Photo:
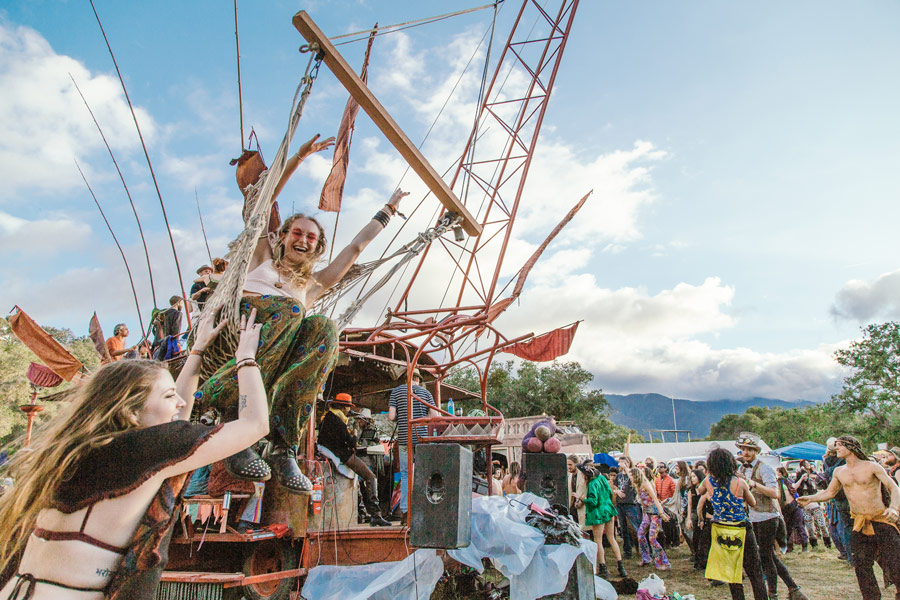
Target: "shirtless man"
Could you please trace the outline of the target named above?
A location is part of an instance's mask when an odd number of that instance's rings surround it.
[[[891,581],[900,581],[900,532],[896,524],[900,515],[900,489],[881,466],[868,460],[858,440],[851,436],[842,436],[834,442],[836,455],[846,461],[845,465],[837,468],[827,489],[816,494],[798,498],[798,502],[802,507],[812,502],[820,502],[833,499],[842,488],[849,503],[854,525],[851,537],[851,549],[855,562],[855,571],[863,600],[880,600],[882,596],[872,568],[876,554],[880,553],[882,565]],[[886,507],[882,497],[882,485],[890,491],[890,506]],[[895,594],[896,599],[900,600],[900,589]]]

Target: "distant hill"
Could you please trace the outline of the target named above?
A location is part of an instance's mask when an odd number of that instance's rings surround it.
[[[748,407],[756,406],[794,408],[812,405],[809,401],[788,402],[783,400],[758,397],[739,401],[725,399],[713,401],[697,401],[682,399],[674,399],[678,429],[690,430],[692,438],[705,438],[709,433],[711,426],[720,420],[725,414],[742,414]],[[605,394],[611,408],[611,420],[616,424],[635,429],[641,436],[648,437],[646,429],[673,429],[673,420],[672,399],[659,393],[625,395]],[[665,440],[675,441],[669,433]]]

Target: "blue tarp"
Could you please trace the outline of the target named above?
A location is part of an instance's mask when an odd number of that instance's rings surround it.
[[[773,450],[773,453],[784,458],[814,460],[822,460],[827,449],[826,446],[809,441],[798,443]]]
[[[594,455],[593,462],[596,464],[605,464],[611,467],[618,467],[618,463],[616,459],[610,455],[606,453],[596,453]]]

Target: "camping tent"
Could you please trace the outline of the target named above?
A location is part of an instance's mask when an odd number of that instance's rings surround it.
[[[796,459],[817,460],[822,460],[827,449],[826,446],[810,441],[806,441],[776,449],[772,452],[784,458]]]
[[[726,449],[737,455],[738,449],[732,440],[726,441],[707,441],[648,443],[632,443],[629,447],[629,456],[636,461],[640,461],[648,456],[652,456],[657,460],[669,461],[673,459],[703,457],[711,450],[714,443],[718,447]],[[769,446],[765,442],[761,442],[761,453],[765,454],[771,451]]]

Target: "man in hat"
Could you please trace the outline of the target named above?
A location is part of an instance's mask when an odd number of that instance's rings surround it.
[[[869,460],[856,437],[847,435],[837,438],[834,443],[835,455],[844,460],[846,464],[836,468],[828,488],[815,494],[798,498],[798,502],[801,506],[834,498],[842,489],[846,496],[853,520],[853,529],[850,542],[855,563],[854,567],[863,600],[880,600],[882,596],[872,567],[877,554],[881,566],[889,580],[893,582],[900,582],[900,531],[896,525],[900,516],[900,488],[881,466]],[[887,507],[883,496],[884,487],[889,491],[890,501]],[[896,590],[895,597],[900,599],[900,590]]]
[[[889,475],[897,481],[900,482],[900,463],[900,447],[891,447],[888,455],[886,456],[884,464]]]
[[[769,598],[777,600],[777,586],[779,576],[789,588],[788,600],[809,600],[792,578],[787,568],[776,555],[775,549],[777,532],[780,518],[777,502],[779,496],[777,478],[774,469],[759,460],[758,455],[761,449],[760,437],[756,433],[742,432],[734,444],[741,450],[741,466],[737,476],[745,479],[756,502],[755,506],[749,508],[749,519],[752,524],[767,585]]]
[[[210,278],[213,273],[213,269],[208,265],[203,265],[197,269],[198,278],[194,280],[193,284],[190,290],[190,299],[197,304],[197,306],[201,311],[211,292],[211,288],[209,286]]]
[[[834,499],[827,503],[827,515],[829,528],[831,535],[839,552],[839,559],[847,561],[850,566],[854,565],[850,544],[850,534],[852,530],[852,522],[849,505],[842,489],[837,494]],[[838,457],[836,453],[835,444],[837,438],[831,437],[826,440],[826,452],[823,458],[823,473],[826,485],[830,484],[835,470],[845,464],[845,460]]]
[[[356,454],[357,437],[350,432],[348,424],[350,410],[353,406],[352,397],[346,393],[340,393],[330,402],[328,411],[324,416],[320,426],[317,443],[327,448],[338,457],[341,461],[362,478],[365,483],[363,500],[367,511],[370,515],[370,525],[375,526],[390,526],[390,522],[384,519],[381,515],[379,503],[377,497],[377,483],[375,474],[368,468]]]

